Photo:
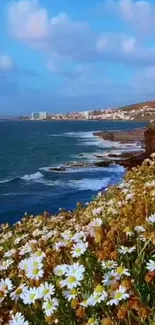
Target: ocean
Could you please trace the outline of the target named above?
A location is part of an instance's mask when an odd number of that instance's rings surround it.
[[[79,201],[85,204],[91,200],[100,190],[104,190],[108,186],[120,181],[123,176],[125,171],[123,167],[119,166],[112,166],[105,168],[95,168],[91,167],[83,168],[71,169],[61,172],[55,172],[49,171],[49,167],[58,167],[68,162],[79,161],[83,161],[90,163],[98,159],[95,155],[105,154],[110,150],[116,149],[120,152],[129,150],[128,146],[102,140],[93,136],[93,132],[104,130],[110,131],[117,130],[129,130],[147,125],[146,123],[138,122],[90,121],[0,121],[0,223],[7,222],[11,224],[18,221],[23,216],[26,211],[29,214],[37,214],[47,210],[51,213],[56,213],[60,208],[72,210]],[[137,145],[134,150],[139,150]]]

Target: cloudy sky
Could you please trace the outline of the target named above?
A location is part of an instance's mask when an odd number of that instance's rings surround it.
[[[22,0],[14,1],[0,0],[0,114],[24,114],[39,110],[46,110],[50,112],[63,112],[72,110],[76,111],[115,106],[155,98],[155,0],[77,0]]]

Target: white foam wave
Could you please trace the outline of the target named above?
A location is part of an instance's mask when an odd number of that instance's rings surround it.
[[[13,178],[9,179],[1,180],[0,183],[1,184],[9,183],[13,181],[14,180],[16,179]]]
[[[43,174],[39,172],[34,173],[29,175],[26,175],[20,178],[23,180],[28,181],[37,181],[43,178]]]
[[[87,190],[98,191],[102,189],[102,188],[106,188],[110,183],[111,179],[110,178],[96,179],[90,179],[84,178],[86,179],[78,180],[70,180],[68,184],[69,186],[73,188],[77,188],[79,190]]]

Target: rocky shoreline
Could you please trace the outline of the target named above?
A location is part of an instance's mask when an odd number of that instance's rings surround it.
[[[107,167],[111,165],[119,165],[124,167],[127,169],[131,169],[141,164],[145,158],[147,158],[155,149],[155,138],[154,141],[153,148],[147,149],[150,147],[151,139],[154,135],[154,131],[150,134],[150,129],[144,128],[134,129],[136,130],[126,131],[120,131],[108,132],[106,131],[94,132],[93,135],[105,141],[109,141],[114,142],[114,148],[105,153],[94,154],[94,160],[92,157],[92,162],[82,161],[69,162],[65,164],[60,167],[53,167],[49,168],[49,171],[54,172],[66,172],[72,169],[86,168]],[[126,146],[124,147],[129,148],[129,151],[126,149],[126,152],[122,151],[123,152],[118,152],[118,148],[115,148],[115,144],[116,142]],[[135,147],[139,145],[139,150],[135,151],[134,145],[135,143]],[[84,157],[84,154],[80,154],[79,157]]]

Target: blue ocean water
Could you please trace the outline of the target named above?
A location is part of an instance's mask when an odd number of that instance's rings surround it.
[[[49,171],[50,167],[59,166],[70,161],[80,161],[93,162],[96,158],[94,154],[100,155],[116,146],[118,151],[125,150],[125,146],[115,143],[107,142],[93,136],[93,131],[108,130],[128,130],[147,125],[144,123],[134,122],[94,121],[0,121],[0,223],[5,222],[13,223],[19,220],[26,212],[30,214],[36,214],[47,210],[53,213],[57,212],[60,207],[67,209],[73,209],[78,201],[85,203],[95,196],[99,190],[104,189],[107,185],[115,183],[121,179],[124,173],[124,169],[119,166],[113,166],[106,168],[87,168],[71,169],[65,172],[53,172]]]

